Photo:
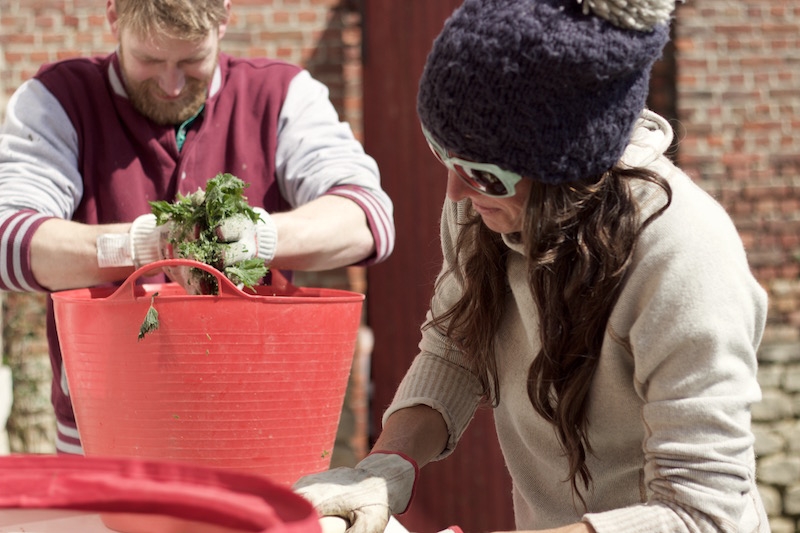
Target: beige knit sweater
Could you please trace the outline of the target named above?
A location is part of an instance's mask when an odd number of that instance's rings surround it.
[[[646,111],[622,160],[629,165],[649,167],[668,179],[673,191],[673,204],[642,235],[629,278],[611,315],[590,395],[589,438],[594,452],[587,460],[594,482],[591,490],[583,495],[589,508],[585,511],[571,493],[566,462],[552,426],[535,414],[526,393],[526,374],[539,345],[536,313],[525,278],[525,266],[520,247],[505,239],[513,252],[508,265],[508,292],[503,323],[496,340],[500,385],[499,405],[494,410],[497,433],[512,478],[516,521],[518,529],[542,529],[584,520],[599,532],[671,532],[696,531],[765,532],[770,530],[755,484],[753,437],[750,427],[750,405],[761,398],[756,375],[756,350],[762,334],[767,308],[766,293],[751,275],[739,235],[723,208],[663,156],[673,134],[664,119]],[[478,406],[478,383],[461,354],[445,354],[445,340],[431,328],[423,331],[419,353],[400,386],[384,420],[396,410],[416,404],[426,404],[440,411],[449,428],[449,445],[439,459],[451,454]],[[445,267],[452,261],[459,222],[467,215],[468,201],[444,204],[441,233]],[[431,301],[435,312],[440,313],[457,298],[461,285],[451,275]],[[646,215],[663,205],[664,193],[652,185],[640,185],[635,192]]]

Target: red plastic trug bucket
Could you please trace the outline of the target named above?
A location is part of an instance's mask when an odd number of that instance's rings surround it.
[[[85,454],[89,456],[112,456],[175,460],[266,475],[278,484],[291,485],[303,475],[328,469],[351,366],[364,295],[343,290],[294,287],[290,284],[257,287],[254,295],[239,290],[222,274],[204,264],[186,260],[165,260],[138,269],[117,289],[78,289],[53,293],[55,317],[70,393]],[[189,295],[176,283],[135,285],[136,280],[158,268],[199,267],[218,276],[220,295]],[[152,302],[159,319],[159,327],[139,340],[140,327]]]
[[[0,458],[0,531],[82,531],[88,527],[93,531],[98,531],[88,519],[75,522],[65,512],[70,511],[82,514],[98,514],[107,528],[128,533],[318,533],[322,530],[317,513],[310,503],[284,486],[279,485],[264,477],[185,464],[129,458],[93,458],[63,455],[17,455]],[[62,518],[51,522],[53,511]],[[16,526],[12,530],[2,526]]]

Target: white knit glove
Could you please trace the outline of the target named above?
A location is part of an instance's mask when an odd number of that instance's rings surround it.
[[[98,266],[102,268],[112,267],[133,266],[137,268],[163,258],[160,246],[162,239],[162,233],[168,228],[156,226],[156,218],[154,214],[146,214],[138,217],[134,220],[128,233],[116,234],[105,234],[99,235],[96,242]]]
[[[224,243],[222,264],[220,270],[245,260],[257,258],[269,264],[275,256],[277,236],[277,229],[274,222],[268,213],[260,208],[253,208],[259,216],[258,222],[253,222],[251,218],[243,214],[235,215],[224,220],[213,230],[219,243]],[[188,294],[211,294],[216,290],[214,285],[209,285],[208,275],[194,268],[186,266],[164,267],[164,269],[169,278],[182,286]],[[173,243],[196,239],[196,235],[183,236],[175,234],[169,221],[163,227],[159,249],[160,258],[169,258],[178,257]],[[191,256],[186,259],[197,259]]]
[[[156,218],[154,214],[150,213],[137,217],[132,224],[130,229],[131,247],[131,256],[135,267],[137,268],[155,261],[165,258],[160,245],[168,229],[166,226],[156,226]]]
[[[347,533],[371,533],[384,531],[391,515],[406,512],[412,498],[418,473],[418,467],[412,459],[402,454],[378,451],[370,454],[353,468],[342,467],[303,477],[293,486],[293,490],[311,502],[322,516],[339,516],[351,523]]]
[[[168,223],[161,226],[156,226],[156,218],[154,214],[144,214],[135,219],[128,234],[103,234],[97,238],[97,249],[98,265],[102,268],[108,267],[131,266],[137,268],[158,260],[174,258],[174,253],[169,242],[171,227]],[[215,230],[220,242],[228,243],[225,253],[224,266],[229,266],[240,261],[257,257],[269,264],[274,257],[277,245],[277,228],[269,214],[263,208],[253,208],[260,215],[257,224],[245,215],[237,215],[223,221]]]
[[[245,215],[236,215],[226,219],[214,230],[220,242],[228,243],[224,255],[224,266],[232,265],[241,261],[257,257],[264,260],[266,264],[270,264],[274,257],[277,243],[277,228],[269,214],[263,208],[253,208],[259,215],[259,220],[255,223]]]

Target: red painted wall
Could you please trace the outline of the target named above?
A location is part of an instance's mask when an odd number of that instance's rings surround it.
[[[460,2],[453,0],[405,0],[398,2],[367,0],[365,4],[364,88],[365,148],[377,159],[382,170],[384,186],[394,201],[398,237],[395,252],[389,260],[368,270],[368,321],[375,333],[372,370],[373,391],[371,416],[373,437],[378,430],[382,413],[391,400],[394,390],[417,352],[420,325],[424,318],[432,291],[434,279],[441,265],[439,238],[439,218],[445,195],[446,175],[444,168],[430,154],[420,130],[415,111],[417,85],[428,51],[444,20]],[[434,532],[456,523],[469,532],[511,530],[514,524],[510,498],[511,484],[500,453],[490,412],[484,410],[473,422],[453,455],[443,461],[430,464],[423,469],[414,502],[409,512],[398,519],[412,531]]]

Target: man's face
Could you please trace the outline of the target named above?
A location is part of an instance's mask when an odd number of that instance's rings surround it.
[[[218,61],[219,47],[219,34],[213,31],[204,39],[190,41],[167,37],[151,38],[143,37],[129,31],[121,31],[119,35],[121,69],[129,98],[136,109],[154,122],[164,125],[178,125],[193,116],[206,100],[209,86]]]

